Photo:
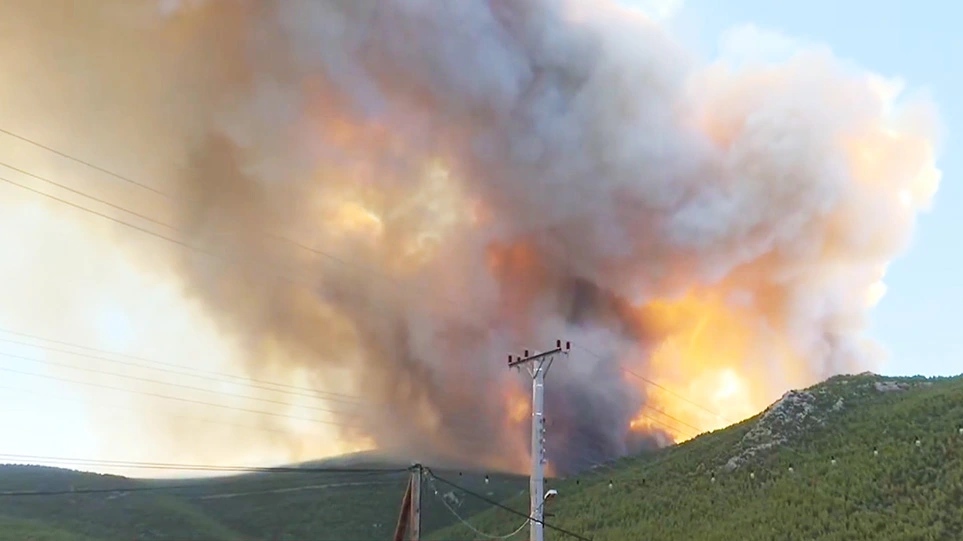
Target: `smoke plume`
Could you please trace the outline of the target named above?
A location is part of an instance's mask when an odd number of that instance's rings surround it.
[[[4,4],[1,95],[17,125],[47,141],[67,141],[76,154],[131,174],[157,192],[119,184],[113,196],[172,227],[153,229],[188,244],[118,241],[129,256],[174,278],[245,350],[244,367],[253,377],[298,372],[322,387],[362,397],[363,404],[340,406],[341,437],[420,457],[445,457],[492,467],[523,468],[527,444],[526,380],[505,367],[507,353],[550,348],[560,338],[576,345],[548,374],[549,457],[560,473],[683,435],[739,419],[786,389],[837,373],[873,367],[879,350],[862,335],[888,263],[906,247],[917,214],[928,205],[940,178],[934,163],[935,114],[927,100],[902,100],[899,86],[840,61],[822,47],[794,47],[775,61],[757,54],[766,35],[749,29],[733,35],[721,60],[704,63],[645,16],[605,1],[256,0],[173,2],[23,0]],[[668,395],[626,373],[624,369],[677,391]]]

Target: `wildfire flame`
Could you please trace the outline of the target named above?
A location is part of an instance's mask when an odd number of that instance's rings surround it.
[[[758,343],[772,343],[772,337],[763,336],[751,316],[734,301],[726,302],[718,291],[704,290],[689,293],[678,301],[655,301],[640,308],[640,315],[647,325],[654,325],[663,338],[648,360],[647,372],[658,387],[637,381],[650,392],[650,403],[642,414],[659,419],[659,425],[678,441],[737,422],[758,412],[774,398],[771,382],[775,380],[770,367],[782,367],[791,371],[805,365],[792,358],[790,351],[772,351],[772,357],[763,360],[755,356]],[[801,373],[786,382],[790,385],[806,382]],[[632,421],[639,426],[652,427],[652,421],[642,418]]]

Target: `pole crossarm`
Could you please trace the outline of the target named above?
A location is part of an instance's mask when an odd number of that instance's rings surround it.
[[[551,357],[562,352],[562,348],[556,348],[551,350],[533,355],[527,356],[527,351],[525,357],[514,358],[510,354],[509,358],[508,367],[513,368],[528,363],[536,362],[542,360],[546,360]]]

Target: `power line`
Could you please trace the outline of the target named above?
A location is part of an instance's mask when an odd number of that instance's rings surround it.
[[[308,405],[301,405],[283,401],[225,392],[198,386],[187,385],[155,379],[117,373],[85,367],[78,366],[66,363],[62,363],[13,354],[0,352],[0,357],[6,357],[24,360],[50,366],[55,366],[90,373],[105,375],[129,380],[161,385],[230,397],[240,398],[268,403],[329,413],[344,414],[348,412]],[[108,359],[102,359],[107,362],[117,362],[121,364],[129,364],[118,361],[112,361]]]
[[[669,419],[695,431],[692,435],[697,435],[703,433],[704,429],[696,427],[669,414],[663,410],[646,404],[645,409],[650,411],[658,413],[664,416]]]
[[[309,490],[317,490],[335,488],[397,485],[399,480],[393,481],[357,482],[345,482],[307,485],[250,491],[234,493],[221,493],[188,497],[189,499],[204,500],[224,499],[267,494],[272,494],[294,492]]]
[[[73,384],[84,385],[117,391],[188,403],[268,416],[300,421],[304,421],[342,427],[350,426],[340,423],[310,418],[298,417],[252,409],[235,407],[226,405],[144,391],[138,391],[91,382],[87,382],[50,375],[33,373],[4,367],[0,367],[0,371],[35,377],[60,381]]]
[[[118,493],[139,492],[148,492],[168,490],[203,488],[209,487],[209,485],[203,484],[188,484],[184,485],[157,486],[151,487],[119,487],[113,488],[91,489],[58,490],[54,491],[14,491],[0,492],[0,497],[15,497],[48,496],[86,494]]]
[[[0,128],[0,132],[47,150],[77,163],[87,166],[121,180],[150,191],[169,200],[175,199],[171,195],[125,176],[96,165],[10,131]],[[392,283],[396,286],[400,286],[396,279],[373,268],[346,260],[329,252],[308,246],[296,240],[268,232],[268,237],[288,243],[300,249],[336,262],[342,265],[356,268],[380,277]],[[3,165],[13,170],[29,176],[138,217],[176,232],[184,233],[171,225],[126,208],[95,197],[46,178],[10,165],[0,161]],[[133,225],[97,212],[14,182],[0,176],[1,180],[82,210],[86,210],[103,218],[131,227],[140,231],[213,257],[219,257],[204,250],[191,246],[184,242]],[[445,298],[449,303],[458,304],[455,300]]]
[[[0,161],[0,165],[19,173],[51,185],[66,191],[109,207],[132,215],[136,217],[156,225],[177,231],[174,227],[164,222],[122,206],[92,195],[88,193],[57,182],[48,178],[12,165],[6,162]]]
[[[688,437],[691,438],[702,432],[697,429],[697,432],[694,434],[688,434],[680,430],[676,427],[672,426],[665,422],[658,419],[645,414],[644,410],[637,415],[642,417],[665,428],[678,432],[682,433]]]
[[[226,396],[259,401],[297,408],[301,408],[337,414],[343,414],[348,412],[306,405],[300,405],[287,402],[232,393],[228,393],[206,388],[117,373],[39,359],[8,353],[0,353],[2,356],[87,372],[156,384]],[[674,431],[681,431],[676,427],[672,426],[661,420],[641,413],[640,415],[652,422]],[[110,359],[61,350],[52,350],[65,353],[80,355],[109,362],[117,362],[121,364],[132,364]],[[669,418],[696,430],[696,434],[702,431],[675,418],[660,410],[649,408],[665,415]],[[21,342],[9,341],[18,344],[45,349],[41,346]],[[295,417],[296,419],[328,423],[320,420]],[[271,415],[275,414],[258,410],[257,413]],[[213,420],[197,418],[206,422],[218,422]],[[126,392],[139,392],[126,389],[116,389]],[[176,400],[186,400],[179,397],[166,397]],[[40,377],[50,377],[31,373],[29,375]],[[244,428],[258,428],[241,425],[235,425]],[[686,436],[692,437],[693,433]],[[243,410],[251,412],[255,410]],[[91,384],[85,382],[81,384]],[[222,405],[218,407],[227,407]],[[161,369],[151,368],[157,370]]]
[[[0,176],[0,180],[14,186],[60,203],[140,232],[210,257],[232,263],[237,261],[219,255],[176,238],[152,231],[144,227],[133,224],[101,212],[36,189],[2,176]],[[288,276],[274,272],[272,276],[288,283],[310,289],[310,287]]]
[[[205,370],[162,362],[143,357],[81,345],[74,343],[34,335],[0,327],[0,332],[16,335],[34,340],[53,343],[70,347],[134,360],[163,367],[164,369],[154,368],[142,365],[146,368],[167,371],[183,375],[220,381],[224,378],[237,380],[231,384],[245,385],[264,390],[286,393],[297,396],[320,398],[329,400],[356,401],[365,401],[361,397],[350,394],[328,391],[323,391],[266,380],[262,380],[213,371]],[[89,358],[115,362],[119,362],[101,356],[97,356],[65,350],[61,350],[25,342],[19,342],[0,337],[0,341],[22,345]],[[172,370],[175,368],[183,370],[183,372]],[[274,389],[267,386],[274,386],[280,389]],[[199,374],[206,374],[206,377]]]
[[[135,469],[162,469],[182,471],[193,471],[239,473],[325,473],[348,474],[391,474],[402,473],[410,471],[411,467],[401,468],[350,468],[340,467],[284,466],[274,467],[235,465],[224,466],[204,464],[186,464],[159,462],[127,461],[99,459],[86,459],[80,458],[8,454],[0,454],[0,460],[20,460],[50,463],[107,466],[111,466]]]
[[[280,434],[291,435],[290,431],[267,427],[268,426],[253,426],[228,422],[223,420],[212,419],[157,411],[151,409],[151,414],[160,414],[169,418],[180,419],[214,424],[255,431],[270,432]],[[130,414],[131,412],[128,406],[124,405],[93,402],[83,399],[52,395],[48,393],[39,393],[32,389],[27,389],[5,386],[0,386],[0,389],[30,394],[31,396],[42,395],[50,399],[78,403],[88,407],[125,411]],[[37,408],[31,408],[30,411],[37,413]]]
[[[193,489],[208,489],[215,488],[212,482],[202,483],[144,486],[76,489],[29,491],[0,491],[0,497],[26,497],[72,495],[103,494],[119,494],[143,492],[171,491]],[[214,494],[196,495],[190,499],[210,499],[248,496],[262,494],[288,492],[303,490],[325,488],[334,488],[346,486],[367,486],[393,484],[390,482],[369,482],[365,483],[329,483],[325,485],[313,485],[289,487],[285,487],[238,493],[215,492]]]
[[[234,411],[326,425],[343,428],[351,428],[352,424],[334,421],[329,421],[313,418],[295,416],[254,409],[238,407],[146,391],[135,390],[92,382],[83,381],[51,375],[33,373],[5,367],[0,367],[0,371],[88,386],[121,392],[187,403],[219,408]],[[447,432],[457,441],[470,445],[487,443],[483,436],[466,430],[462,427],[451,426]],[[238,395],[227,395],[242,398],[251,398]],[[117,375],[105,371],[104,375]],[[241,425],[235,425],[244,428],[255,428]],[[204,420],[213,423],[219,422],[212,420]],[[271,430],[277,432],[284,431]]]
[[[218,259],[227,259],[223,257],[175,238],[147,229],[78,204],[35,189],[1,176],[0,180],[34,193],[138,231]],[[96,165],[7,130],[0,129],[0,133],[6,134],[117,178],[149,190],[170,199],[168,194]],[[13,170],[51,184],[162,226],[177,231],[174,227],[131,210],[68,187],[36,174],[0,162]],[[309,247],[293,240],[278,236],[273,237],[287,242],[318,255],[325,256],[345,265],[360,266],[323,251]],[[625,372],[669,393],[718,417],[716,413],[679,395],[651,380],[635,373],[623,366]],[[289,277],[277,274],[277,277],[296,285],[308,287]],[[584,347],[577,346],[591,354],[600,357]],[[393,282],[390,276],[382,275]],[[671,418],[665,412],[659,412]],[[698,431],[700,429],[687,425]],[[361,265],[366,270],[373,271]],[[674,418],[682,424],[687,424]]]
[[[642,376],[627,368],[623,367],[623,369],[626,373],[643,381],[681,400],[710,414],[727,423],[729,423],[729,421],[716,412],[705,407],[649,379]]]
[[[70,160],[106,174],[115,178],[134,185],[166,198],[170,196],[153,187],[136,181],[130,178],[76,157],[51,147],[32,139],[26,137],[0,127],[0,132],[9,136],[43,149]]]
[[[488,539],[497,540],[503,540],[508,539],[516,535],[524,529],[528,525],[530,521],[526,518],[519,527],[509,534],[501,535],[493,535],[481,531],[476,528],[459,514],[455,509],[450,506],[444,497],[439,496],[437,489],[434,486],[434,481],[432,478],[432,489],[435,495],[447,510],[460,522],[466,527],[476,534]]]
[[[307,405],[300,405],[288,402],[219,391],[212,389],[141,377],[67,364],[13,354],[0,352],[0,357],[9,357],[52,366],[56,366],[85,372],[105,375],[109,376],[184,389],[209,393],[228,397],[232,397],[258,401],[286,406],[293,408],[301,408],[336,414],[347,414],[348,412]],[[681,431],[676,427],[672,426],[661,420],[641,413],[640,415],[654,423],[674,431]],[[467,435],[456,430],[451,433],[465,438]],[[100,357],[86,356],[110,362],[118,362]],[[201,421],[217,423],[217,421],[207,419],[194,418]],[[245,428],[258,428],[256,427],[247,427],[243,425],[234,425]],[[41,347],[28,344],[13,342],[34,347]],[[126,388],[125,392],[138,392]],[[315,421],[315,420],[297,417],[298,419]],[[270,416],[270,412],[261,412]],[[699,433],[699,430],[687,424]],[[671,419],[676,419],[666,414],[664,414]],[[692,433],[686,436],[693,437]],[[119,364],[131,364],[121,362]],[[686,423],[679,421],[682,425]],[[271,430],[277,432],[284,431]],[[37,374],[29,374],[39,376]]]
[[[293,408],[300,408],[336,414],[347,414],[348,412],[307,405],[300,405],[288,402],[219,391],[212,389],[141,377],[56,362],[8,353],[0,353],[0,357],[7,357],[25,360],[31,362],[109,376],[201,392],[205,392],[218,395],[258,401],[286,406]],[[640,412],[641,416],[656,424],[677,432],[685,432],[661,420]],[[63,353],[74,354],[110,362],[116,362],[123,365],[140,366],[135,364],[94,356],[54,349]],[[702,431],[697,428],[673,417],[662,411],[649,407],[655,411],[661,413],[670,419],[674,420],[695,430],[695,434],[684,434],[690,438]],[[44,347],[26,343],[6,340],[0,338],[0,341],[7,341],[23,345],[45,349]],[[294,418],[333,425],[337,423],[299,417]],[[455,430],[453,434],[464,438],[468,435]],[[195,418],[207,422],[218,423],[214,420]],[[276,415],[269,412],[257,411],[266,415]],[[241,425],[234,425],[245,428],[258,428]],[[183,400],[179,397],[167,397],[176,400]],[[122,389],[126,392],[139,392],[126,389]],[[30,373],[39,377],[49,377]],[[469,440],[475,436],[468,436]],[[150,368],[156,370],[161,370],[156,368]],[[193,377],[200,377],[188,374]]]
[[[84,206],[36,189],[2,176],[0,180],[14,186],[71,207],[165,241],[210,257],[230,263],[238,263],[233,259],[217,254],[174,237],[162,234]],[[393,278],[368,267],[347,261],[327,252],[306,246],[294,240],[272,235],[276,239],[285,241],[316,254],[321,255],[345,265],[354,267],[376,275],[392,283],[403,295],[410,295],[408,288],[404,288]],[[313,286],[281,273],[268,271],[271,276],[291,285],[313,291]],[[373,310],[371,306],[367,308],[368,313],[375,313],[381,317],[385,317],[382,312]],[[441,298],[452,304],[458,304],[454,300],[433,295],[437,298]]]
[[[506,506],[496,501],[479,494],[447,480],[435,474],[430,469],[426,469],[428,475],[434,479],[494,506],[513,514],[524,518],[528,521],[537,522],[545,527],[559,532],[582,541],[591,541],[591,539],[553,525]]]
[[[6,129],[0,128],[0,132],[43,149],[131,184],[150,191],[167,199],[172,199],[171,195],[126,176],[107,169]],[[28,187],[0,176],[1,180],[22,188],[126,226],[216,258],[221,257],[183,242],[136,226],[123,221]],[[0,163],[13,170],[62,188],[170,229],[180,231],[173,226],[138,213],[125,207],[101,200],[81,191],[70,188],[46,178],[10,165],[4,162]],[[391,277],[378,272],[369,267],[345,260],[333,254],[303,244],[293,239],[274,235],[275,239],[290,243],[306,251],[329,258],[343,265],[358,267],[381,276],[389,281],[396,282]],[[621,364],[623,371],[716,417],[725,422],[730,422],[717,413],[679,394],[652,380],[634,372]],[[577,347],[601,360],[602,356],[576,343]],[[689,426],[696,430],[700,429]]]
[[[179,240],[149,230],[32,188],[0,176],[0,180],[51,199],[145,233],[218,259],[226,259],[217,255]],[[120,174],[114,172],[5,129],[0,128],[0,132],[52,152],[75,162],[92,168],[170,199],[170,195]],[[143,215],[121,206],[94,197],[84,192],[67,187],[46,178],[10,165],[0,161],[3,165],[13,170],[54,185],[157,224],[175,231],[180,231],[173,226]],[[329,258],[343,265],[358,267],[381,276],[398,285],[394,279],[365,266],[350,262],[327,252],[303,244],[298,241],[274,235],[275,239],[287,242],[312,253]],[[623,371],[724,421],[729,422],[715,412],[679,394],[652,380],[634,372],[623,365],[619,365]],[[582,350],[602,360],[601,356],[583,346],[576,344]],[[306,287],[285,276],[277,275],[278,277]],[[690,425],[694,430],[701,430]],[[445,299],[453,303],[452,299]]]
[[[712,415],[729,424],[729,421],[717,413],[679,394],[656,382],[633,371],[619,363],[619,368],[627,374],[636,378],[677,398]],[[602,356],[583,346],[573,343],[573,346],[582,350],[600,360],[605,361]]]
[[[4,182],[71,207],[107,220],[130,228],[151,236],[218,259],[223,258],[205,250],[191,245],[183,241],[167,236],[137,225],[122,220],[98,211],[22,184],[2,176],[0,176],[0,181]],[[277,276],[281,278],[287,278],[282,276]]]

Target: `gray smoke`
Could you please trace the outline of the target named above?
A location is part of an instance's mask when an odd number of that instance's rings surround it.
[[[732,314],[751,338],[735,358],[703,359],[705,366],[732,364],[765,399],[789,386],[873,363],[872,349],[860,334],[886,266],[905,246],[916,216],[934,194],[939,175],[933,164],[933,113],[928,102],[895,103],[882,79],[846,68],[826,50],[797,50],[782,62],[700,63],[654,23],[605,1],[251,0],[186,2],[20,1],[0,7],[11,49],[1,54],[3,64],[41,75],[31,91],[37,105],[20,113],[35,133],[60,134],[95,161],[134,171],[169,198],[133,191],[127,197],[174,224],[177,236],[206,253],[174,247],[153,253],[250,353],[244,361],[252,375],[306,369],[321,388],[336,368],[352,375],[344,390],[364,396],[365,404],[342,413],[346,438],[370,437],[381,448],[501,467],[524,465],[528,427],[508,421],[511,396],[524,396],[526,382],[505,368],[506,353],[569,340],[599,355],[578,350],[552,368],[548,399],[551,461],[562,472],[654,444],[656,437],[627,428],[650,396],[618,367],[623,363],[657,380],[665,368],[649,362],[658,349],[691,329],[663,325],[664,314],[651,304],[696,297]],[[24,89],[5,84],[0,97],[23,98]],[[148,248],[128,246],[141,259]]]

